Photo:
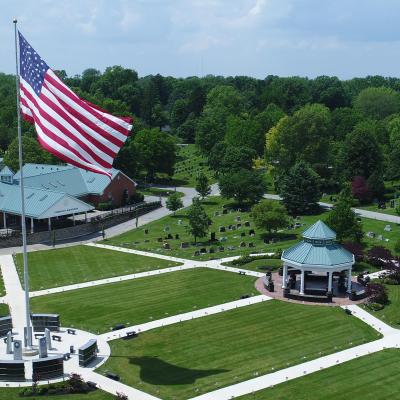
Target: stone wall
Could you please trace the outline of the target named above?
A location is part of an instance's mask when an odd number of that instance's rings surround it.
[[[161,202],[153,202],[140,205],[131,211],[117,214],[108,214],[104,219],[94,220],[85,224],[80,224],[75,226],[53,230],[52,232],[47,231],[41,232],[37,232],[32,234],[28,233],[27,236],[27,240],[28,244],[36,244],[40,243],[51,244],[53,240],[52,234],[55,234],[56,243],[67,240],[86,236],[125,222],[161,207]],[[22,246],[22,236],[19,234],[11,236],[0,238],[0,248],[15,247]]]

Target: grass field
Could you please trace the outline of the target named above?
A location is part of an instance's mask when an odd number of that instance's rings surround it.
[[[388,324],[396,328],[400,328],[400,285],[386,285],[387,291],[388,289],[389,301],[390,303],[385,306],[382,310],[378,311],[372,311],[364,305],[365,309],[378,318],[379,318]]]
[[[130,325],[142,323],[206,307],[239,299],[242,294],[259,294],[254,287],[255,278],[222,271],[203,269],[195,269],[163,274],[158,276],[142,278],[128,281],[33,298],[31,299],[32,309],[36,312],[61,314],[62,325],[76,327],[94,332],[106,332],[119,323]]]
[[[5,316],[9,315],[9,308],[7,304],[1,303],[0,304],[0,316]]]
[[[397,376],[400,372],[400,349],[387,349],[374,354],[368,355],[331,368],[308,375],[249,395],[237,397],[237,400],[285,400],[289,399],[304,400],[344,400],[355,399],[371,400],[398,399],[400,391],[400,381]]]
[[[148,331],[131,340],[118,340],[110,342],[112,354],[104,366],[99,369],[103,373],[108,370],[119,374],[122,378],[122,382],[133,386],[164,399],[186,399],[269,372],[306,361],[378,338],[379,334],[361,321],[344,313],[342,309],[335,307],[307,306],[271,300],[266,302],[199,319]]]
[[[202,203],[206,211],[213,221],[209,232],[215,232],[217,238],[226,237],[226,241],[213,243],[208,240],[210,236],[205,240],[198,240],[198,246],[194,246],[194,240],[187,232],[186,209],[179,211],[176,216],[168,216],[126,233],[104,241],[104,243],[143,250],[152,251],[158,253],[199,260],[204,260],[256,252],[272,251],[285,248],[297,243],[298,239],[290,240],[269,244],[263,242],[264,233],[255,228],[248,212],[233,211],[226,214],[222,214],[223,205],[230,202],[218,196],[212,196]],[[319,215],[301,217],[300,223],[303,225],[299,228],[285,232],[295,235],[300,233],[317,220],[326,218],[327,212]],[[171,250],[163,249],[162,243],[158,242],[157,238],[163,238],[167,237],[166,226],[172,235],[179,234],[179,239],[168,240]],[[194,251],[204,247],[209,250],[211,246],[217,252],[194,257]],[[239,223],[235,220],[238,215],[241,219],[242,228],[228,231],[227,226]],[[253,243],[254,247],[239,248],[241,241],[247,243]],[[180,249],[181,242],[187,242],[191,244],[189,248]],[[254,229],[256,233],[254,237],[249,236],[249,229]],[[226,228],[226,232],[219,233],[220,225]],[[250,221],[250,227],[243,227],[245,221]],[[224,252],[218,252],[218,246],[224,246]],[[245,238],[240,236],[242,232],[246,234]],[[219,217],[213,214],[218,211]],[[145,229],[148,229],[149,233],[145,234]],[[235,247],[231,250],[227,247]],[[182,224],[178,225],[181,219]]]
[[[265,272],[265,268],[271,269],[274,271],[278,270],[282,265],[282,261],[279,259],[257,259],[242,265],[236,265],[231,262],[223,263],[222,265],[232,266],[233,267],[242,269],[246,269],[258,272]]]
[[[175,266],[180,264],[174,262],[98,248],[85,246],[82,245],[50,250],[33,252],[28,253],[28,257],[30,281],[30,288],[32,291],[94,280],[135,273]],[[22,254],[18,254],[15,258],[16,263],[21,282],[23,282],[23,267]]]
[[[21,392],[22,388],[0,388],[0,400],[14,400],[27,398],[31,400],[64,400],[62,399],[69,400],[110,400],[115,399],[115,396],[100,390],[98,390],[85,394],[79,394],[57,395],[36,396],[22,397],[18,394]]]
[[[4,283],[1,272],[0,270],[0,297],[4,296],[6,293]]]
[[[382,221],[372,220],[374,219],[363,218],[362,221],[363,231],[366,232],[372,231],[377,235],[374,239],[364,236],[364,240],[368,247],[377,246],[385,246],[393,252],[396,241],[400,236],[400,226],[395,224]],[[392,229],[390,232],[383,231],[386,225],[390,225]],[[384,239],[388,239],[388,241],[384,240],[378,240],[377,237],[378,235],[382,235]]]
[[[149,187],[150,188],[142,189],[141,188],[140,192],[145,195],[154,196],[168,197],[170,194],[175,193],[177,193],[179,197],[183,197],[184,195],[184,193],[178,191],[176,192],[174,190],[170,190],[157,188]]]

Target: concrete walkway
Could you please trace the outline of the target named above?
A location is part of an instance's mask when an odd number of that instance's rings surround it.
[[[259,295],[248,298],[230,302],[185,313],[176,315],[142,324],[132,326],[116,331],[108,332],[98,336],[103,340],[109,341],[125,337],[127,332],[135,331],[136,332],[143,332],[161,327],[195,319],[204,317],[251,305],[270,300],[272,298],[264,295]]]

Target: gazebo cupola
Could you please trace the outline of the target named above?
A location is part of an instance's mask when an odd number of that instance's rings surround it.
[[[303,241],[284,251],[281,258],[283,262],[283,281],[282,288],[287,290],[288,271],[292,269],[301,271],[301,277],[299,294],[304,296],[305,290],[305,272],[327,273],[328,279],[328,291],[332,292],[333,273],[338,272],[347,271],[347,291],[351,292],[351,274],[352,266],[355,262],[354,255],[345,249],[335,241],[336,237],[336,233],[323,222],[319,220],[302,233]]]

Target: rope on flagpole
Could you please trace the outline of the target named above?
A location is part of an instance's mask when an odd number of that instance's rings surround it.
[[[32,334],[30,318],[29,282],[28,262],[27,255],[27,241],[25,209],[25,196],[24,191],[23,168],[23,155],[22,140],[21,123],[20,100],[20,95],[19,88],[20,84],[19,79],[18,53],[17,38],[17,19],[13,20],[14,25],[15,47],[16,75],[16,86],[17,108],[17,121],[18,133],[19,155],[20,183],[21,207],[21,223],[23,247],[24,280],[25,301],[26,311],[25,319],[26,333],[24,331],[24,337],[26,337],[26,345],[27,349],[32,349]]]

